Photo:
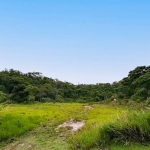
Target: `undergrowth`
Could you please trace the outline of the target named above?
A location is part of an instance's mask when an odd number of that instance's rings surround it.
[[[117,106],[117,107],[101,104],[100,105],[96,104],[92,104],[94,105],[90,105],[94,108],[92,109],[87,111],[87,118],[85,126],[84,126],[81,131],[80,129],[77,133],[77,134],[69,139],[70,145],[70,149],[75,149],[79,146],[81,149],[86,150],[86,149],[88,150],[92,148],[92,147],[96,147],[99,146],[99,136],[100,127],[104,125],[105,124],[109,123],[110,121],[115,119],[118,114],[126,113],[128,111],[122,107]]]
[[[140,112],[135,112],[131,113],[126,116],[121,117],[119,118],[115,121],[104,125],[100,128],[99,133],[99,141],[98,141],[100,145],[107,145],[112,141],[117,142],[121,142],[125,144],[131,142],[146,142],[150,140],[150,112],[144,113],[144,114]]]
[[[94,147],[103,148],[108,147],[113,143],[121,143],[125,145],[127,145],[132,142],[138,142],[142,144],[142,143],[149,142],[150,140],[150,112],[145,112],[147,113],[135,111],[133,112],[127,113],[123,113],[113,121],[106,122],[105,124],[101,125],[90,126],[82,132],[72,139],[72,144],[73,142],[72,148],[74,147],[75,149],[75,145],[80,145],[80,148],[84,150],[88,150],[94,148]]]

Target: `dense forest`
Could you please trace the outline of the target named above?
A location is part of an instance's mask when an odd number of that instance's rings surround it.
[[[43,76],[40,72],[30,72],[25,74],[17,70],[12,69],[8,70],[6,69],[0,72],[0,102],[18,103],[39,101],[40,102],[96,102],[108,100],[134,100],[139,102],[144,100],[150,101],[150,66],[140,66],[129,72],[128,76],[124,78],[118,82],[113,82],[112,84],[108,83],[103,84],[105,83],[89,84],[90,85],[84,84],[75,85],[71,83],[59,81],[58,79],[54,79]]]

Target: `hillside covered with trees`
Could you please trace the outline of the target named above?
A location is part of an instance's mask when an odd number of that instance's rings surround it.
[[[128,76],[124,78],[118,82],[113,82],[112,84],[108,83],[104,83],[90,84],[89,85],[83,84],[75,85],[71,83],[67,82],[63,82],[56,79],[49,78],[44,76],[39,72],[35,72],[23,73],[17,70],[12,69],[8,70],[6,69],[0,72],[0,102],[4,102],[7,101],[12,103],[15,102],[19,103],[26,102],[32,102],[36,101],[43,102],[97,102],[101,101],[118,99],[121,100],[125,99],[128,100],[143,101],[147,100],[148,102],[150,99],[150,66],[140,66],[129,72]]]

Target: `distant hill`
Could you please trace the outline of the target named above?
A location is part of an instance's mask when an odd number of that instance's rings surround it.
[[[44,76],[39,72],[35,72],[23,73],[17,70],[12,69],[8,70],[4,70],[0,72],[0,102],[5,102],[5,101],[22,103],[23,102],[33,102],[35,101],[44,102],[96,102],[103,101],[108,99],[112,100],[117,99],[131,99],[137,101],[141,101],[150,100],[150,66],[140,66],[129,72],[128,76],[122,79],[121,81],[112,83],[113,84],[107,83],[103,84],[105,83],[89,84],[90,85],[84,84],[75,85],[68,82],[63,82],[56,79],[49,78]]]

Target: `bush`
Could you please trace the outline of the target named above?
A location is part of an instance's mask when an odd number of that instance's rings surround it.
[[[64,98],[60,95],[56,95],[56,101],[59,102],[64,102]]]
[[[150,97],[148,97],[146,101],[147,106],[150,105]]]
[[[49,98],[42,98],[41,102],[52,102],[55,101]]]
[[[79,103],[86,103],[86,101],[82,99],[77,99],[76,102]]]
[[[0,92],[0,103],[5,102],[8,98],[7,94],[6,94],[1,91]]]
[[[119,116],[115,121],[106,123],[102,126],[97,124],[94,128],[93,126],[91,131],[88,127],[83,133],[78,135],[77,137],[72,140],[71,139],[72,145],[74,145],[78,143],[81,147],[83,149],[91,149],[95,147],[102,149],[110,146],[110,144],[115,143],[121,143],[126,144],[132,142],[138,142],[143,143],[149,141],[150,141],[150,112],[148,112],[144,114],[142,112],[134,113],[136,112],[127,115],[127,114],[119,118]],[[91,125],[94,126],[94,125],[95,124]]]
[[[99,136],[99,140],[100,146],[108,145],[111,141],[118,142],[126,143],[127,142],[145,142],[150,140],[150,114],[149,112],[145,114],[139,113],[133,113],[129,115],[126,117],[119,118],[114,122],[105,125],[100,129]]]

